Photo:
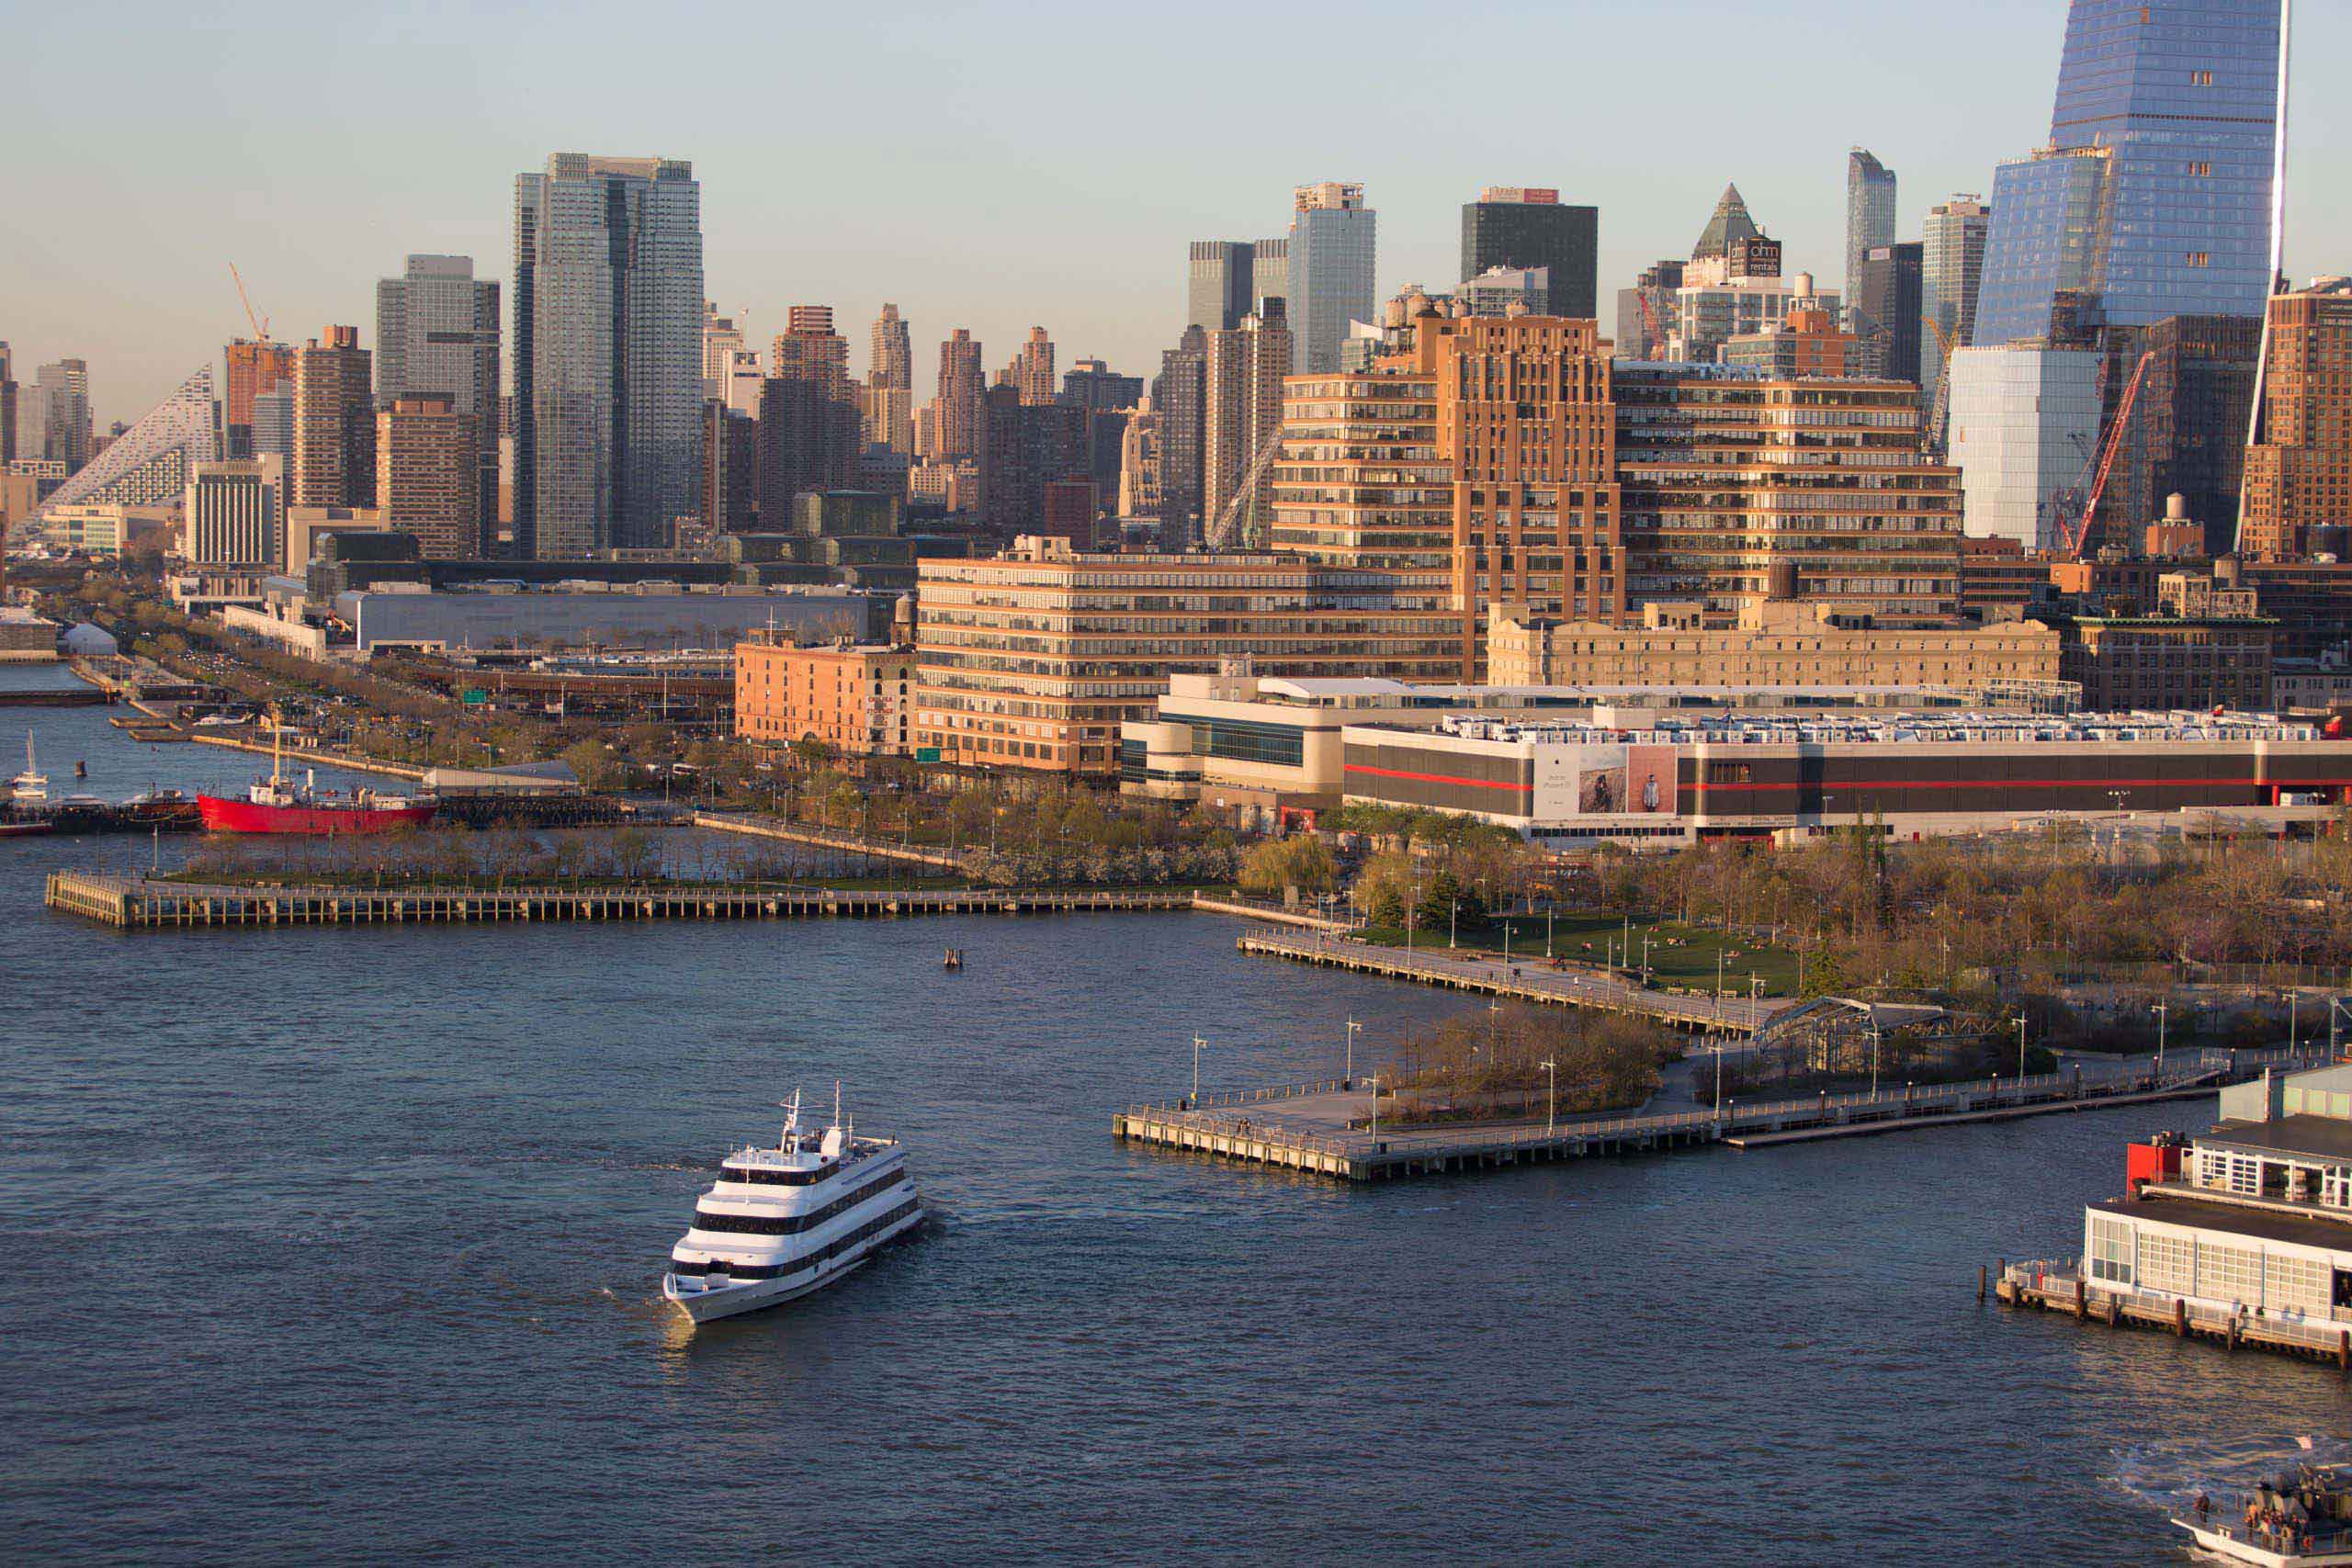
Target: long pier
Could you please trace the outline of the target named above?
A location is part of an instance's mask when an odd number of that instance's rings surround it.
[[[2097,1076],[2075,1073],[1905,1088],[1902,1091],[1835,1095],[1692,1111],[1587,1117],[1546,1124],[1524,1122],[1380,1126],[1373,1120],[1374,1096],[1360,1085],[1302,1086],[1189,1104],[1133,1106],[1114,1114],[1112,1134],[1120,1141],[1356,1182],[1501,1168],[1567,1159],[1657,1152],[1713,1144],[1745,1150],[1804,1139],[1888,1134],[2020,1116],[2097,1110],[2210,1095],[2219,1084],[2290,1057],[2284,1052],[2200,1052],[2160,1073],[2143,1064]]]
[[[2074,1259],[2001,1264],[1994,1294],[2003,1304],[2065,1313],[2080,1323],[2098,1322],[2110,1327],[2142,1327],[2222,1345],[2233,1351],[2243,1347],[2335,1362],[2340,1370],[2352,1371],[2352,1328],[2245,1313],[2229,1313],[2190,1303],[2179,1297],[2086,1281]]]
[[[47,877],[46,907],[122,930],[296,925],[574,922],[669,919],[736,920],[841,917],[878,918],[989,913],[1027,914],[1188,910],[1193,906],[1189,890],[1083,891],[1050,889],[854,890],[800,885],[741,887],[661,884],[585,888],[543,886],[483,888],[458,886],[362,887],[187,883],[142,876],[58,872]]]
[[[1537,957],[1510,960],[1468,955],[1448,949],[1407,949],[1336,937],[1252,931],[1237,940],[1240,952],[1489,995],[1534,1004],[1568,1006],[1645,1016],[1673,1026],[1730,1035],[1752,1034],[1794,1003],[1783,998],[1717,998],[1652,990],[1611,976],[1579,969],[1556,969]]]
[[[955,871],[960,868],[960,858],[943,850],[917,848],[763,817],[696,810],[686,818],[687,826],[777,840],[799,845]]]

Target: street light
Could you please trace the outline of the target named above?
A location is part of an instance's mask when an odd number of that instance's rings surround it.
[[[1354,1039],[1363,1026],[1351,1017],[1346,1022],[1346,1040],[1347,1047],[1345,1081],[1351,1085],[1353,1076],[1352,1071],[1352,1049]]]
[[[2168,1010],[2167,1005],[2163,1003],[2151,1004],[2159,1022],[2159,1046],[2156,1057],[2156,1067],[2160,1077],[2164,1069],[2165,1031]]]
[[[2021,1011],[2019,1016],[2016,1021],[2018,1039],[2019,1054],[2019,1069],[2018,1079],[2021,1094],[2023,1080],[2026,1075],[2026,1058],[2027,1043],[2026,1040],[2027,1020]]]
[[[1193,1110],[1200,1109],[1200,1054],[1206,1044],[1205,1039],[1196,1033],[1193,1040]]]
[[[1556,1085],[1556,1062],[1547,1058],[1541,1065],[1547,1074],[1547,1137],[1555,1130]]]

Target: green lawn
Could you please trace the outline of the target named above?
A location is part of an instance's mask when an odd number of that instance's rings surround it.
[[[1793,951],[1673,921],[1645,922],[1631,921],[1631,955],[1634,965],[1642,961],[1645,936],[1650,937],[1649,964],[1659,987],[1712,992],[1717,981],[1717,953],[1724,953],[1724,985],[1734,995],[1747,995],[1750,975],[1761,976],[1766,997],[1793,996],[1797,986],[1797,957]],[[1560,911],[1552,923],[1553,953],[1572,963],[1606,963],[1627,929],[1623,917],[1599,911]],[[1511,956],[1540,960],[1545,955],[1546,917],[1522,914],[1510,918]],[[1504,920],[1498,919],[1477,933],[1460,932],[1459,950],[1502,953]],[[1404,945],[1407,934],[1402,929],[1374,929],[1362,932],[1366,941]],[[1447,931],[1418,927],[1412,935],[1415,946],[1446,946]]]

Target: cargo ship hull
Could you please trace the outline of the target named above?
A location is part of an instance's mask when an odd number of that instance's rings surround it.
[[[320,836],[386,833],[425,825],[435,813],[433,803],[390,807],[298,805],[269,805],[198,794],[198,805],[206,831],[259,834],[283,834]]]

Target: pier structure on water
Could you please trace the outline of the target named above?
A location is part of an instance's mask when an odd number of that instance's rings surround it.
[[[1696,996],[1650,988],[1603,972],[1578,967],[1560,968],[1534,957],[1506,959],[1437,947],[1409,948],[1373,943],[1332,932],[1252,931],[1237,939],[1240,952],[1488,995],[1532,1004],[1566,1006],[1640,1015],[1673,1027],[1717,1034],[1747,1035],[1758,1031],[1798,1003],[1775,998]]]
[[[1374,1125],[1371,1078],[1291,1087],[1175,1103],[1132,1105],[1113,1116],[1113,1136],[1125,1143],[1357,1182],[1490,1169],[1557,1160],[1657,1152],[1717,1144],[1738,1149],[2154,1102],[2211,1094],[2218,1085],[2288,1057],[2278,1052],[2175,1052],[2160,1069],[2147,1058],[2054,1074],[1756,1102],[1727,1102],[1723,1110],[1636,1111],[1534,1122]]]
[[[745,920],[842,917],[885,918],[936,915],[1081,913],[1189,910],[1194,903],[1190,890],[945,889],[846,889],[810,885],[699,886],[673,882],[621,886],[390,886],[194,883],[145,876],[60,872],[48,876],[45,902],[50,908],[125,930],[243,926],[568,922],[667,919]]]

